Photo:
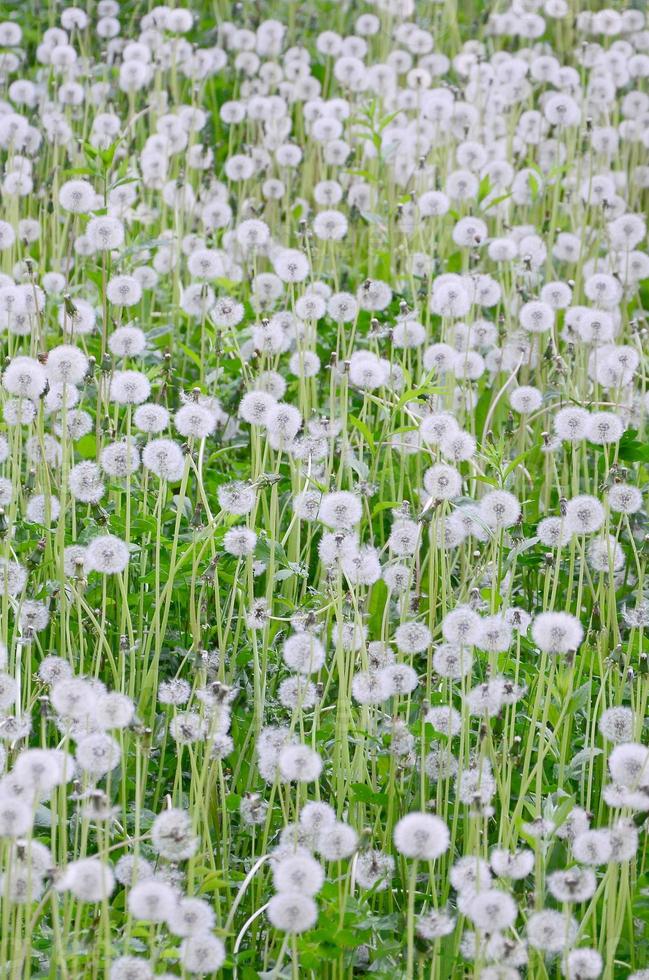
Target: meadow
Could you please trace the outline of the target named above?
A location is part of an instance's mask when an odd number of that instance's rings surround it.
[[[158,980],[222,977],[232,980],[649,980],[649,746],[646,723],[649,680],[648,378],[649,22],[646,5],[578,0],[340,0],[197,1],[186,7],[94,0],[80,7],[0,0],[0,978],[8,980]]]

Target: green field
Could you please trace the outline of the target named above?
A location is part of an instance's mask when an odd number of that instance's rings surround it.
[[[181,8],[102,0],[78,6],[3,1],[0,14],[0,980],[142,980],[217,976],[237,980],[591,980],[649,980],[649,745],[647,737],[649,591],[644,580],[648,547],[649,279],[649,13],[645,4],[604,6],[569,0],[434,0],[203,2]]]

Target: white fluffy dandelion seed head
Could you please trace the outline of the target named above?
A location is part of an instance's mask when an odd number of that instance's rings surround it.
[[[211,930],[215,923],[215,914],[210,904],[202,898],[187,897],[179,900],[177,904],[172,910],[167,919],[167,926],[172,934],[183,937],[194,935],[203,935]]]
[[[475,439],[468,432],[460,431],[446,434],[441,440],[440,445],[442,454],[448,459],[457,463],[471,459],[475,455],[477,444]]]
[[[349,377],[352,384],[363,390],[372,391],[379,388],[387,383],[390,373],[390,368],[388,363],[369,351],[355,351],[349,362]]]
[[[530,333],[544,333],[551,329],[554,323],[554,311],[551,305],[542,301],[531,301],[524,304],[519,313],[519,321],[522,328]]]
[[[88,181],[81,179],[72,179],[65,182],[60,186],[58,195],[61,206],[67,211],[79,214],[86,213],[94,208],[96,195],[93,187]]]
[[[203,933],[187,937],[180,945],[180,963],[186,972],[202,976],[220,969],[224,962],[226,957],[225,947],[221,939],[208,933]],[[187,11],[174,11],[175,14]]]
[[[85,557],[85,567],[88,572],[95,571],[101,574],[114,574],[122,572],[127,567],[129,560],[129,550],[127,544],[115,535],[102,535],[92,540],[87,547]]]
[[[69,679],[72,675],[72,669],[68,661],[55,655],[47,655],[41,662],[38,669],[38,677],[46,684],[51,685],[60,680]]]
[[[413,622],[402,623],[397,629],[395,633],[395,644],[400,652],[408,654],[424,652],[430,645],[431,641],[431,631],[425,624],[413,621]]]
[[[89,735],[78,741],[75,757],[78,767],[92,779],[101,778],[117,766],[121,759],[121,751],[117,742],[107,734],[100,733]]]
[[[117,327],[108,338],[108,346],[111,352],[117,357],[127,358],[130,357],[137,357],[145,352],[146,344],[146,337],[143,331],[139,327],[129,325],[127,326]]]
[[[316,924],[318,912],[317,905],[311,897],[298,891],[281,891],[270,899],[268,906],[267,915],[272,926],[282,932],[293,934],[298,934],[306,931]]]
[[[210,312],[210,316],[213,322],[219,327],[232,328],[238,325],[243,320],[245,313],[244,305],[229,297],[222,296],[217,298],[212,307]]]
[[[35,600],[27,600],[22,603],[18,617],[18,624],[24,633],[38,632],[46,629],[50,621],[50,610],[46,603]]]
[[[607,495],[608,504],[611,511],[615,513],[630,514],[636,513],[642,508],[643,502],[643,493],[636,487],[626,483],[615,483],[609,489]]]
[[[442,500],[450,500],[460,495],[462,486],[462,478],[458,470],[447,464],[440,463],[428,468],[424,475],[424,488],[426,492],[433,501]]]
[[[432,941],[443,937],[452,933],[455,927],[455,920],[448,914],[444,912],[430,911],[418,917],[415,928],[418,936],[427,941]]]
[[[517,916],[518,910],[515,900],[507,893],[494,888],[490,888],[478,892],[469,902],[465,913],[479,930],[486,931],[497,931],[506,929],[513,925]]]
[[[320,504],[319,519],[323,524],[336,529],[349,529],[360,523],[362,515],[362,504],[360,499],[354,494],[348,491],[337,491],[323,494]]]
[[[271,437],[275,437],[284,443],[288,443],[296,436],[302,425],[302,417],[298,409],[293,406],[283,402],[277,402],[270,407],[266,416],[265,423],[268,432]]]
[[[161,704],[181,705],[186,704],[189,699],[191,692],[191,688],[188,682],[182,678],[175,678],[171,680],[162,682],[159,687],[158,692],[158,699]]]
[[[390,697],[392,692],[388,679],[381,671],[362,671],[355,674],[352,681],[352,696],[357,703],[365,705],[382,703]]]
[[[484,859],[477,856],[467,855],[457,860],[452,866],[449,873],[449,880],[453,888],[458,892],[470,892],[472,895],[490,888],[492,880],[491,872],[488,864]]]
[[[127,902],[128,908],[131,914],[135,919],[156,923],[161,923],[166,921],[177,903],[176,894],[173,888],[162,880],[158,880],[153,878],[137,882],[128,893]]]
[[[170,417],[169,412],[164,406],[148,402],[138,406],[133,413],[133,422],[136,428],[143,432],[150,434],[157,434],[164,431],[168,427]]]
[[[621,570],[625,564],[625,555],[620,545],[612,535],[591,540],[587,549],[587,556],[590,567],[597,572],[608,572]]]
[[[510,527],[517,522],[521,514],[521,507],[519,501],[512,493],[502,490],[494,490],[488,492],[481,500],[479,506],[479,513],[485,524],[492,529],[497,530]]]
[[[631,708],[623,706],[609,707],[603,711],[598,723],[599,731],[605,740],[617,744],[632,741],[634,726],[634,714]]]
[[[98,726],[106,730],[126,728],[134,718],[135,712],[135,705],[129,696],[116,691],[98,695],[95,713],[95,720]]]
[[[481,619],[479,626],[479,635],[476,641],[476,646],[483,650],[495,653],[504,652],[508,649],[512,642],[513,630],[511,626],[502,615],[496,614]]]
[[[554,416],[553,423],[556,434],[562,440],[574,442],[582,440],[586,438],[588,429],[588,424],[590,416],[586,410],[577,406],[569,406],[558,411]]]
[[[557,827],[555,832],[557,837],[561,839],[572,840],[580,833],[589,828],[590,822],[590,816],[582,807],[572,807],[564,822]]]
[[[521,880],[529,875],[533,870],[535,861],[534,854],[531,850],[523,850],[512,852],[497,848],[492,851],[490,859],[492,869],[498,877],[514,880]]]
[[[415,690],[419,683],[416,671],[410,666],[406,664],[400,664],[394,663],[383,668],[380,672],[382,682],[386,685],[389,696],[401,695],[408,694]]]
[[[335,293],[327,300],[327,314],[338,324],[354,321],[358,313],[359,305],[356,298],[351,293]]]
[[[639,743],[627,742],[616,746],[609,755],[608,764],[611,776],[616,783],[623,787],[631,789],[649,786],[649,749]]]
[[[542,652],[553,654],[564,654],[578,649],[582,641],[584,633],[583,627],[579,620],[571,614],[562,612],[544,612],[535,617],[532,623],[532,639]]]
[[[434,743],[429,753],[424,757],[423,768],[427,776],[432,782],[436,782],[440,780],[448,780],[456,776],[459,768],[459,764],[457,759],[449,748],[438,743]]]
[[[100,466],[109,477],[122,478],[137,472],[140,466],[140,453],[136,443],[132,440],[126,439],[107,445],[102,449],[100,456]]]
[[[44,368],[35,359],[24,356],[18,356],[13,358],[3,373],[3,385],[7,392],[20,398],[27,398],[36,401],[44,391],[47,383],[47,376]]]
[[[4,671],[0,673],[0,710],[6,711],[15,703],[18,692],[17,683],[14,677]]]
[[[468,675],[472,671],[473,657],[471,649],[450,643],[445,643],[438,646],[433,652],[432,663],[433,668],[439,676],[456,680]]]
[[[234,481],[230,483],[221,485],[218,489],[217,494],[219,503],[223,511],[234,515],[242,516],[250,512],[254,507],[256,496],[254,487],[249,483],[241,481]]]
[[[281,858],[273,867],[273,885],[278,892],[297,892],[307,895],[312,896],[318,893],[322,887],[325,878],[323,868],[314,858],[307,854],[295,854]]]
[[[6,785],[7,777],[2,778],[3,789],[0,793],[0,838],[18,838],[28,835],[31,831],[33,820],[33,789],[30,777],[18,777],[23,780],[29,788],[30,799],[19,797],[16,793],[11,791],[11,785]]]
[[[331,805],[321,801],[309,801],[303,807],[300,814],[300,822],[307,830],[311,834],[317,834],[328,827],[333,827],[336,822],[335,811]]]
[[[140,405],[148,400],[151,393],[151,385],[147,377],[141,372],[133,370],[114,371],[110,384],[110,400],[119,405]]]
[[[180,481],[185,468],[185,458],[181,447],[171,439],[163,438],[150,440],[146,445],[142,453],[142,462],[145,468],[152,472],[162,480],[174,483]]]
[[[572,849],[575,859],[581,863],[589,865],[599,865],[608,863],[612,855],[612,845],[609,831],[605,829],[590,829],[576,836],[572,842]]]
[[[356,880],[361,888],[372,889],[376,892],[381,892],[388,888],[394,872],[395,861],[392,856],[375,849],[372,849],[359,853],[356,864]]]
[[[620,417],[612,412],[603,411],[591,413],[586,428],[586,436],[588,440],[596,444],[604,445],[618,442],[621,438],[625,429],[624,423]]]
[[[111,963],[109,976],[110,980],[152,980],[154,975],[152,965],[149,960],[140,957],[128,955],[116,957]]]
[[[465,706],[469,713],[474,716],[493,717],[499,714],[503,704],[500,688],[492,683],[488,682],[479,684],[467,692],[463,698]]]
[[[223,545],[225,550],[230,554],[237,557],[243,557],[253,554],[258,536],[252,531],[245,527],[235,527],[228,530],[224,537]]]
[[[75,499],[83,503],[98,504],[105,492],[105,486],[101,478],[101,472],[98,465],[90,461],[84,461],[71,468],[68,478],[70,492]]]
[[[52,681],[53,685],[50,694],[50,700],[53,707],[59,714],[74,720],[82,720],[92,716],[96,707],[97,697],[97,692],[90,682],[81,678],[71,677],[61,677],[61,671],[56,671]]]
[[[562,547],[568,544],[572,538],[572,534],[564,519],[560,517],[548,517],[542,519],[537,526],[537,534],[539,541],[547,547]]]
[[[588,948],[579,948],[571,951],[566,955],[563,961],[563,968],[564,976],[569,980],[595,980],[601,975],[603,968],[603,958],[597,950]]]
[[[573,944],[577,933],[577,924],[574,919],[554,910],[544,909],[544,910],[532,913],[528,919],[526,930],[529,945],[543,953],[552,954],[557,954]]]
[[[0,558],[0,593],[11,596],[15,596],[22,592],[26,585],[28,577],[27,570],[18,562]]]
[[[543,401],[543,397],[542,393],[538,388],[531,386],[518,386],[511,394],[509,399],[512,409],[519,414],[526,415],[537,411],[541,408]]]
[[[479,639],[481,624],[480,617],[469,606],[458,606],[444,617],[442,624],[442,633],[447,642],[458,645],[473,645]]]
[[[211,435],[216,427],[216,419],[213,412],[203,405],[192,401],[185,404],[174,414],[174,426],[180,435],[187,438],[204,439]]]
[[[190,711],[176,714],[172,719],[169,725],[169,732],[173,739],[180,745],[189,745],[198,742],[204,741],[207,733],[207,724],[206,719],[196,712]]]
[[[48,527],[57,522],[60,515],[60,503],[57,497],[41,494],[37,494],[29,499],[25,512],[26,519],[31,522],[42,525],[44,527]]]
[[[312,633],[306,631],[293,634],[284,643],[282,654],[285,663],[288,668],[303,674],[318,673],[325,661],[325,650],[321,641]]]
[[[313,231],[317,238],[326,241],[338,241],[345,237],[348,227],[347,219],[343,213],[336,210],[331,209],[319,212],[316,216],[313,223]]]
[[[326,860],[337,861],[350,857],[357,850],[358,842],[358,836],[355,830],[346,823],[335,821],[324,825],[317,835],[315,850]]]
[[[278,768],[282,778],[288,781],[302,783],[314,782],[319,778],[323,765],[320,756],[312,749],[305,745],[288,745],[280,750],[278,761]]]
[[[407,858],[426,860],[432,860],[444,853],[449,848],[450,836],[447,825],[438,817],[429,814],[419,813],[410,813],[398,821],[394,830],[394,841],[396,849]]]
[[[581,868],[576,865],[568,869],[552,872],[547,879],[548,889],[551,895],[559,901],[567,904],[586,902],[594,894],[597,882],[595,873],[589,868]]]
[[[86,232],[95,249],[103,251],[109,251],[120,247],[124,240],[124,228],[122,222],[115,217],[103,216],[93,218],[89,220],[86,230]]]
[[[290,710],[307,710],[315,705],[319,699],[317,690],[315,684],[300,676],[293,676],[284,679],[280,684],[278,690],[278,700],[284,707]]]
[[[289,368],[292,374],[300,378],[308,378],[317,377],[321,368],[321,362],[319,357],[314,351],[296,351],[291,357],[289,361]]]
[[[98,858],[90,857],[74,861],[68,864],[63,877],[57,885],[58,890],[69,890],[78,901],[95,904],[109,898],[114,888],[115,880],[112,868]]]
[[[77,385],[82,383],[87,373],[89,365],[88,359],[82,350],[73,345],[64,344],[53,348],[49,351],[45,365],[45,372],[50,383],[61,383]]]
[[[424,442],[435,445],[439,444],[445,437],[455,435],[459,428],[458,422],[451,413],[438,412],[427,415],[422,418],[419,431]]]
[[[400,595],[407,591],[410,586],[412,579],[412,573],[406,564],[395,564],[388,566],[384,566],[382,574],[383,579],[389,591],[396,595]]]
[[[581,494],[569,500],[566,505],[565,522],[566,526],[571,533],[577,535],[589,534],[601,529],[605,519],[605,510],[598,498],[585,494]]]

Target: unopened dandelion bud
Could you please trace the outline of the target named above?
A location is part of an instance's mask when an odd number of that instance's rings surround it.
[[[27,559],[26,564],[28,568],[33,569],[37,568],[42,562],[44,557],[44,553],[46,548],[46,538],[40,538],[34,550],[32,551]]]

